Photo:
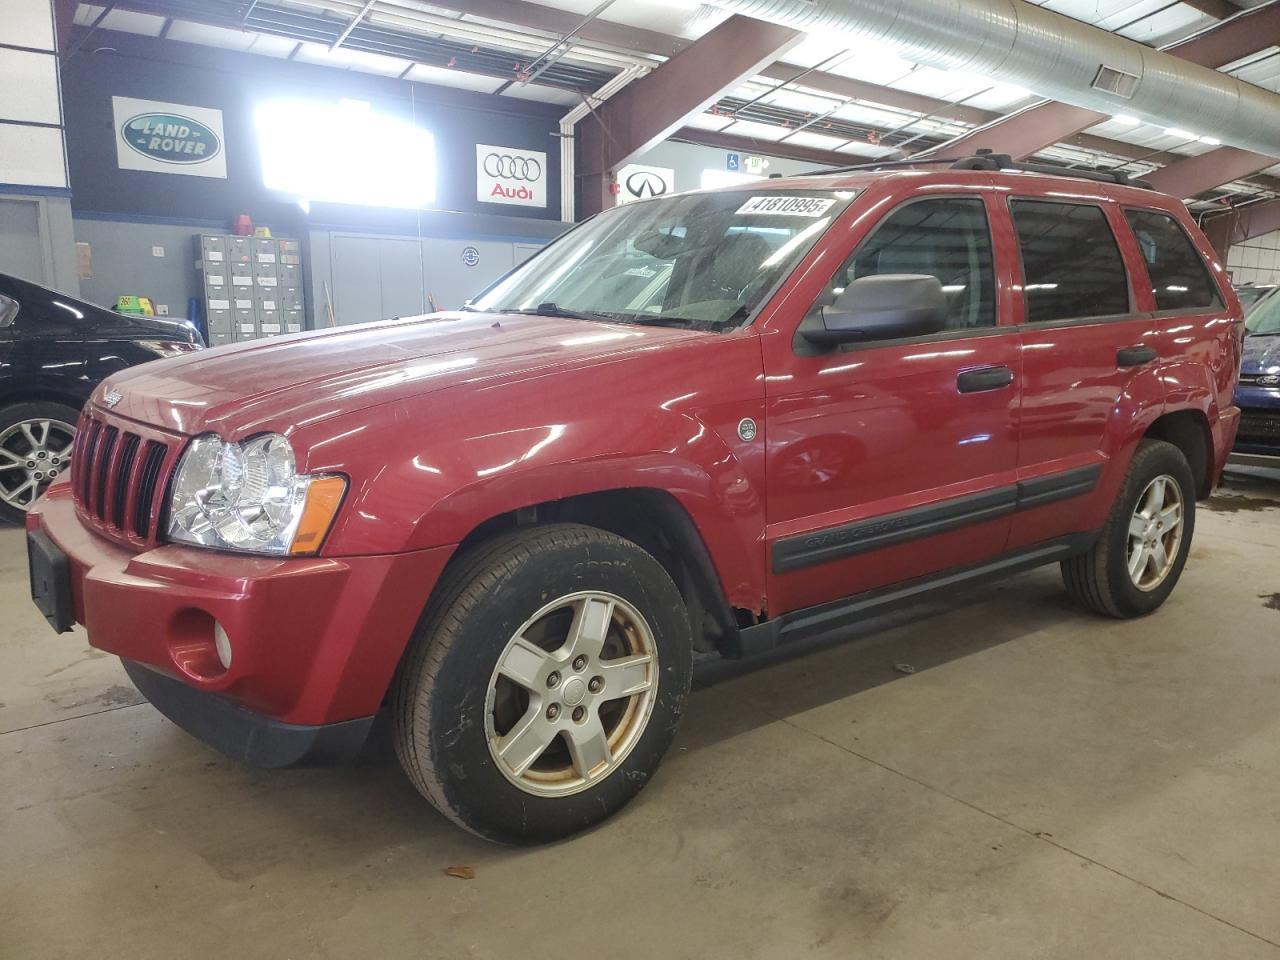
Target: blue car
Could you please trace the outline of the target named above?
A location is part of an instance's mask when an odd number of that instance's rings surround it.
[[[1241,373],[1235,401],[1242,411],[1240,426],[1231,461],[1240,464],[1280,467],[1280,287],[1253,304],[1246,314],[1246,335]]]

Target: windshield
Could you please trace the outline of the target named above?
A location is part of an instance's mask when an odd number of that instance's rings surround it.
[[[1245,316],[1245,325],[1249,335],[1259,336],[1274,335],[1280,334],[1280,288],[1275,288],[1271,293],[1255,303],[1253,307],[1249,309]]]
[[[1246,311],[1259,300],[1274,289],[1275,285],[1263,285],[1261,286],[1244,286],[1236,288],[1237,295],[1243,307]]]
[[[736,328],[750,319],[776,284],[793,268],[854,196],[851,191],[789,191],[785,193],[762,190],[690,194],[627,204],[601,214],[573,230],[478,297],[466,309],[494,312],[528,312],[719,331]]]

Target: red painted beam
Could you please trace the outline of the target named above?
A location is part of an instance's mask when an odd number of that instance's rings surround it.
[[[1189,198],[1218,186],[1249,175],[1276,164],[1276,158],[1231,147],[1221,147],[1196,156],[1178,160],[1150,174],[1146,178],[1154,188],[1179,198]]]
[[[1107,115],[1055,101],[1045,101],[999,119],[955,138],[928,151],[926,155],[944,157],[959,157],[971,155],[980,149],[989,148],[995,152],[1009,154],[1016,159],[1024,158],[1106,119]]]
[[[1280,36],[1280,0],[1272,1],[1256,7],[1164,49],[1168,52],[1201,65],[1216,68],[1235,61],[1274,44]]]
[[[1230,246],[1280,229],[1280,198],[1247,204],[1234,209],[1229,212],[1207,219],[1201,226],[1215,249],[1224,260]]]
[[[612,204],[611,186],[614,171],[639,154],[672,135],[690,117],[704,111],[725,93],[759,73],[761,69],[804,38],[799,31],[737,15],[730,17],[650,73],[629,84],[582,119],[577,128],[581,215],[589,216]]]
[[[1239,12],[1240,8],[1235,6],[1228,0],[1182,0],[1190,7],[1219,20],[1225,19]]]

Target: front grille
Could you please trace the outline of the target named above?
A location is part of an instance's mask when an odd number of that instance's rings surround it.
[[[1268,414],[1245,412],[1241,416],[1237,435],[1238,440],[1253,441],[1280,441],[1280,413],[1274,414]]]
[[[80,419],[72,455],[71,486],[79,514],[101,532],[116,539],[143,545],[156,542],[166,477],[174,466],[180,448],[176,438],[123,422],[118,425],[106,422],[99,414],[86,412]]]

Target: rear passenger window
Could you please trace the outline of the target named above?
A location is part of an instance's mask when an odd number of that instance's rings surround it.
[[[947,330],[959,330],[996,325],[994,270],[991,238],[983,200],[977,197],[929,198],[904,204],[887,217],[836,272],[821,301],[827,305],[855,279],[882,274],[913,274],[937,277],[942,286],[948,306]]]
[[[1151,281],[1157,310],[1175,310],[1193,308],[1214,308],[1222,304],[1201,256],[1176,220],[1167,215],[1151,211],[1127,210],[1125,214],[1138,242]]]
[[[1128,278],[1116,240],[1101,208],[1095,205],[1024,200],[1013,200],[1011,206],[1022,257],[1027,322],[1121,315],[1131,312]]]

